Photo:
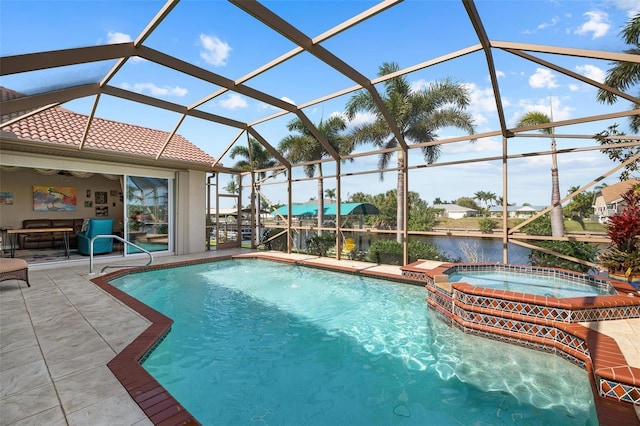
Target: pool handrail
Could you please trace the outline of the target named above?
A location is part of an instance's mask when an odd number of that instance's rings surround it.
[[[147,266],[151,265],[153,261],[153,257],[151,253],[147,250],[117,235],[97,235],[90,239],[89,249],[90,249],[89,257],[90,274],[94,274],[94,253],[93,255],[94,247],[94,240],[101,238],[106,238],[115,239],[123,243],[123,244],[132,246],[137,249],[145,253],[149,256],[149,262],[145,265],[126,265],[110,266],[108,265],[102,268],[100,272],[103,273],[106,269],[111,268],[119,268],[134,267]],[[123,251],[123,257],[124,255],[124,249]]]

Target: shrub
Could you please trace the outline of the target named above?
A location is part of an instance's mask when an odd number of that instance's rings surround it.
[[[316,235],[307,239],[306,240],[307,253],[314,255],[322,256],[326,256],[329,249],[335,247],[336,241],[336,237],[334,233],[330,233],[328,234]]]
[[[497,226],[498,225],[496,221],[492,219],[488,218],[484,217],[486,218],[481,218],[478,223],[479,223],[479,227],[481,232],[484,233],[492,233],[493,231]]]
[[[380,264],[400,265],[402,263],[403,253],[403,245],[393,240],[378,240],[369,247],[367,258],[368,261]]]
[[[368,252],[366,259],[371,262],[382,264],[401,265],[403,260],[403,244],[393,240],[379,240],[372,244]],[[430,244],[419,241],[411,241],[408,246],[409,256],[409,263],[413,262],[419,259],[423,259],[436,260],[450,262],[459,262],[461,259],[453,259],[446,255],[440,252],[438,248]]]
[[[585,242],[565,241],[537,241],[532,243],[533,245],[565,255],[589,262],[595,262],[599,251],[597,247]],[[537,250],[533,249],[529,255],[529,263],[533,266],[550,267],[561,268],[575,271],[585,273],[589,272],[592,267],[578,263],[550,254]],[[551,235],[551,223],[549,214],[545,214],[522,228],[525,233],[532,235]]]
[[[617,213],[610,217],[607,226],[607,233],[612,242],[610,250],[601,255],[598,262],[612,273],[621,272],[628,276],[640,272],[640,183],[634,186],[622,196],[626,204],[622,211]]]
[[[566,241],[541,241],[534,244],[540,247],[550,250],[569,256],[594,263],[600,249],[586,242]],[[588,273],[592,267],[561,258],[557,256],[533,249],[529,255],[529,262],[534,266],[561,268],[584,273]]]
[[[287,251],[287,234],[285,233],[279,236],[272,240],[267,242],[268,239],[277,234],[285,230],[281,228],[274,228],[265,230],[262,236],[261,242],[264,246],[265,249],[270,250]]]

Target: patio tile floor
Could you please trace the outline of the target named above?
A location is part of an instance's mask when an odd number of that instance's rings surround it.
[[[29,274],[31,287],[20,281],[5,281],[0,286],[0,425],[86,425],[149,425],[153,424],[106,365],[144,330],[150,325],[148,321],[89,281],[98,276],[89,274],[88,260],[30,266]],[[627,359],[640,359],[640,348],[636,342],[640,332],[640,320],[627,320],[624,324],[611,321],[606,324],[588,324],[615,339]],[[320,263],[339,264],[342,269],[367,270],[384,276],[401,275],[398,267],[323,259]],[[178,262],[248,252],[242,249],[203,253],[197,255],[155,257],[154,264]],[[273,256],[298,260],[320,262],[307,256],[277,254]],[[118,262],[113,259],[103,259],[111,264]],[[132,264],[131,258],[121,264]]]

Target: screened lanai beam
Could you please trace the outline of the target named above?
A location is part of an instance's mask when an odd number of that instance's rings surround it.
[[[420,63],[383,76],[376,77],[371,80],[371,84],[375,85],[395,77],[400,76],[435,65],[481,50],[482,46],[477,44],[472,46],[444,55]],[[312,100],[298,105],[299,110],[325,102],[362,89],[361,85],[356,85]],[[263,123],[287,114],[287,111],[280,111],[271,115],[254,121],[248,124],[251,126]]]
[[[640,114],[640,109],[626,111],[585,117],[554,122],[552,123],[554,127],[558,127],[577,124],[588,123],[592,122],[626,117]],[[474,139],[481,139],[499,135],[500,131],[492,131],[473,135],[467,135],[443,139],[435,141],[412,144],[410,149],[414,149],[434,145],[441,145]],[[509,131],[513,136],[522,136],[514,134],[525,131],[538,130],[549,127],[549,123],[545,124],[534,125],[517,128],[510,128]],[[561,134],[555,134],[555,138],[561,138],[565,136]],[[585,135],[584,138],[594,138],[596,135]],[[541,134],[537,137],[548,137],[545,135]],[[345,155],[345,159],[351,157]]]
[[[92,83],[84,85],[72,87],[14,99],[1,102],[2,115],[6,115],[24,112],[29,112],[33,109],[37,109],[46,106],[55,106],[52,104],[61,104],[75,99],[98,94],[100,90],[98,83]]]
[[[247,1],[231,0],[229,1],[247,13],[274,30],[345,76],[358,84],[370,93],[379,110],[387,122],[398,143],[404,149],[408,148],[403,136],[386,107],[375,87],[368,78],[361,74],[349,65],[318,44],[314,44],[313,40],[304,34],[295,27],[256,1]]]
[[[511,49],[506,49],[504,50],[515,55],[551,69],[563,74],[581,81],[585,83],[611,93],[635,103],[640,103],[640,98],[629,95],[617,89],[596,81],[550,62],[536,57],[532,55],[519,51]]]
[[[158,151],[158,152],[155,157],[157,161],[162,155],[168,146],[170,142],[177,132],[180,126],[186,117],[186,114],[182,114],[179,118],[173,129],[167,136],[162,146]]]
[[[551,46],[530,44],[514,42],[496,41],[491,41],[492,47],[506,50],[527,51],[541,53],[557,54],[567,56],[582,57],[592,59],[599,59],[608,61],[625,62],[640,63],[640,55],[583,49],[569,48]]]
[[[314,44],[320,43],[342,32],[387,9],[404,0],[385,0],[364,11],[350,19],[339,24],[316,37],[312,40]],[[305,51],[302,47],[296,46],[288,52],[260,67],[241,77],[234,82],[237,84],[243,83],[277,66]],[[207,102],[227,92],[230,89],[222,88],[193,104],[198,106]]]
[[[246,130],[240,130],[232,140],[226,147],[218,157],[216,157],[216,161],[214,162],[213,166],[216,166],[219,162],[228,152],[242,135],[245,131]]]
[[[135,50],[132,42],[76,48],[50,51],[34,53],[0,57],[0,76],[60,67],[100,61],[111,60],[135,55]]]
[[[12,119],[0,123],[0,129],[11,125],[24,119],[40,113],[49,109],[61,105],[58,101],[57,103],[49,104],[32,110],[26,113]],[[2,110],[4,115],[4,107]]]
[[[95,97],[89,116],[87,117],[87,121],[78,149],[83,150],[92,124],[99,101],[100,97],[100,92]]]
[[[243,129],[247,128],[247,124],[229,118],[197,110],[189,110],[184,106],[137,93],[132,92],[111,86],[105,86],[102,90],[103,93],[120,98],[148,105],[162,109],[203,119],[236,128]]]
[[[270,144],[252,127],[248,127],[247,130],[258,142],[262,144],[264,148],[284,166],[288,169],[291,169],[291,163],[281,155],[279,151],[277,150]]]
[[[168,0],[156,15],[142,31],[133,43],[133,46],[136,48],[141,45],[169,14],[178,3],[180,0]],[[129,56],[118,59],[118,61],[105,76],[101,82],[101,86],[106,85],[121,68],[129,58]]]
[[[137,55],[145,59],[191,76],[218,86],[225,87],[235,92],[263,102],[275,107],[294,113],[297,107],[292,104],[265,93],[241,84],[237,84],[232,80],[187,62],[150,48],[145,46],[140,46],[137,51]],[[192,106],[187,109],[194,109]]]
[[[553,209],[556,205],[560,205],[566,201],[572,198],[577,191],[568,195],[563,198],[556,203],[551,205],[510,229],[508,231],[509,234],[513,234],[517,230]],[[588,184],[582,187],[581,191],[592,186],[633,162],[640,160],[640,152],[639,154],[634,155],[602,175],[593,180]]]
[[[507,128],[500,92],[497,75],[495,69],[495,65],[492,54],[490,42],[480,17],[473,1],[467,0],[463,0],[463,3],[469,18],[473,26],[484,52],[491,82],[494,98],[496,104],[500,127],[503,137],[509,137],[509,132]]]
[[[519,127],[510,129],[513,133],[522,132],[520,131],[538,130],[548,128],[551,123],[555,127],[556,127],[600,121],[626,117],[640,114],[640,109],[636,109],[632,110],[624,111],[614,113],[591,116],[559,121],[543,124]]]
[[[134,42],[134,48],[140,46],[169,14],[180,0],[168,0],[156,15],[142,31],[138,36]],[[123,57],[118,60],[116,64],[112,67],[102,80],[100,84],[101,87],[106,86],[127,61],[130,57]],[[173,137],[186,116],[183,114],[179,119],[172,132],[167,137],[164,143],[154,158],[159,159],[166,149],[170,141]],[[95,107],[90,116],[90,122],[93,118],[93,114],[95,113]],[[99,95],[96,99],[96,106],[99,99]]]
[[[310,120],[302,111],[297,111],[296,114],[297,116],[312,134],[316,140],[320,143],[327,152],[335,161],[340,162],[340,156],[336,150],[330,145],[325,136],[321,134],[317,128]]]

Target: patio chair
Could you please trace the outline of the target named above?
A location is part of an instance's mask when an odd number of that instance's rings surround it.
[[[99,235],[113,235],[113,218],[93,218],[88,220],[86,229],[77,233],[78,252],[83,255],[90,255],[90,243],[92,238]],[[99,254],[108,253],[113,251],[113,239],[109,238],[99,238],[94,241],[93,248],[93,254]]]
[[[0,258],[0,281],[11,280],[21,280],[26,282],[28,287],[30,287],[30,284],[28,280],[28,265],[26,261],[22,259],[8,258]]]
[[[342,253],[343,256],[349,256],[351,253],[355,248],[355,240],[352,238],[346,238],[343,246]]]

